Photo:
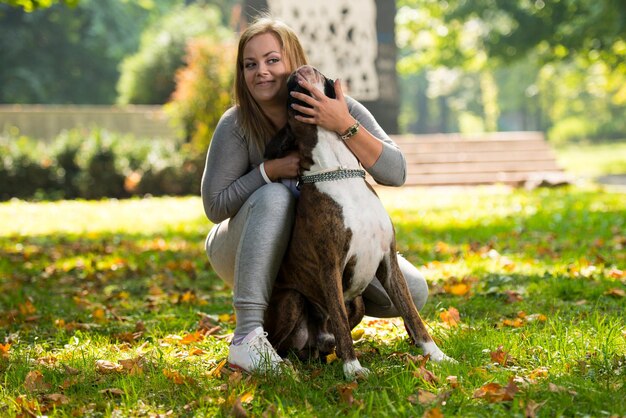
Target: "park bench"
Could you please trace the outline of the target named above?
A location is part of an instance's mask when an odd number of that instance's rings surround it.
[[[554,153],[541,132],[498,132],[473,135],[452,134],[406,135],[393,136],[394,140],[403,151],[407,161],[407,176],[406,185],[415,186],[492,184],[499,183],[517,186],[527,185],[531,183],[552,184],[567,183],[564,171],[557,164]]]

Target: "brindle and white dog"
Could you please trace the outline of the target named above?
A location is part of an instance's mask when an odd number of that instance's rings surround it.
[[[277,158],[296,148],[301,158],[300,196],[298,200],[292,237],[275,285],[265,320],[265,327],[270,341],[281,355],[292,349],[302,358],[313,358],[331,351],[335,345],[337,354],[344,361],[343,370],[347,378],[370,373],[360,363],[356,356],[350,330],[360,322],[364,314],[364,307],[361,295],[374,277],[378,278],[402,316],[410,337],[433,361],[450,360],[432,340],[413,302],[397,261],[394,227],[379,198],[364,178],[365,174],[356,158],[335,132],[331,132],[315,125],[297,121],[293,116],[297,113],[291,106],[292,102],[306,103],[292,99],[289,104],[288,125],[267,145],[265,158]],[[302,77],[330,97],[335,98],[333,83],[312,66],[302,66],[288,78],[288,89],[311,94],[297,84],[297,77]]]

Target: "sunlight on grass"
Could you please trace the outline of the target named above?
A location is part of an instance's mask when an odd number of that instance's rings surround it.
[[[580,177],[587,178],[591,178],[607,174],[626,174],[626,141],[616,141],[612,143],[594,144],[571,144],[560,147],[556,149],[557,161],[566,171]]]
[[[401,319],[366,318],[356,327],[355,346],[362,364],[374,372],[365,380],[345,382],[340,360],[301,362],[292,356],[293,368],[282,376],[249,376],[227,369],[224,362],[235,323],[231,291],[216,277],[204,253],[204,240],[211,225],[203,215],[200,197],[36,203],[13,201],[0,204],[0,368],[0,416],[244,416],[422,416],[437,410],[445,416],[622,416],[626,410],[625,390],[626,360],[626,251],[626,194],[591,188],[570,188],[527,190],[491,187],[377,189],[395,224],[398,250],[419,267],[429,281],[430,297],[421,314],[436,342],[459,364],[433,364],[420,356],[421,350],[410,345]]]
[[[22,201],[17,201],[0,203],[0,236],[19,235],[42,235],[62,232],[79,234],[104,232],[147,233],[170,229],[183,230],[200,223],[205,225],[208,233],[210,225],[204,214],[200,199],[196,197],[186,198],[160,198],[94,201],[68,201],[35,203]]]

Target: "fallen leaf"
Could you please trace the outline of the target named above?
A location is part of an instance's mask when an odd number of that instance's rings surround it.
[[[519,292],[511,290],[506,290],[505,292],[507,296],[507,303],[514,303],[519,302],[523,300],[523,298],[519,293]]]
[[[236,418],[244,418],[248,417],[248,415],[246,411],[243,407],[240,399],[238,397],[233,404],[232,410],[232,414],[230,414]]]
[[[422,405],[426,405],[435,402],[437,399],[437,395],[431,392],[419,389],[418,394],[418,402]]]
[[[439,407],[437,407],[426,410],[423,415],[423,418],[443,418],[444,416]]]
[[[616,268],[611,268],[606,274],[608,278],[619,279],[626,278],[626,271],[621,270]]]
[[[356,329],[351,332],[351,334],[353,341],[357,341],[361,339],[363,336],[365,332],[363,329]]]
[[[326,363],[329,364],[338,359],[337,355],[336,354],[334,350],[333,352],[327,355],[326,358]]]
[[[525,321],[521,318],[517,318],[513,319],[504,319],[501,323],[502,326],[514,327],[515,328],[523,327],[525,323]]]
[[[246,404],[252,402],[252,401],[254,398],[254,394],[252,391],[248,391],[243,394],[239,396],[239,399],[242,404]]]
[[[0,344],[0,353],[1,357],[5,358],[9,358],[9,353],[11,346],[10,342],[6,344]]]
[[[186,379],[185,377],[181,375],[178,371],[163,369],[163,373],[166,377],[167,378],[176,384],[180,385],[185,383]]]
[[[24,385],[27,391],[32,392],[45,391],[50,389],[50,385],[45,382],[42,374],[39,370],[29,371],[25,378]]]
[[[107,395],[116,396],[120,396],[124,395],[124,391],[122,389],[116,388],[109,388],[101,390],[100,389],[99,393]]]
[[[56,394],[48,394],[44,396],[45,401],[54,405],[54,406],[58,406],[68,404],[70,403],[70,399],[66,396],[62,394],[54,393]]]
[[[528,418],[536,418],[536,414],[538,409],[544,405],[547,401],[545,401],[538,403],[533,400],[529,400],[526,404],[525,409],[525,417]]]
[[[145,364],[145,359],[141,356],[131,359],[125,359],[119,360],[119,364],[123,367],[124,370],[128,371],[130,375],[140,375],[144,372],[143,368]]]
[[[622,289],[618,288],[612,288],[608,290],[604,293],[604,294],[609,296],[621,298],[624,297],[626,297],[626,291]]]
[[[544,378],[548,377],[548,369],[544,367],[540,367],[532,371],[529,375],[529,379],[534,380],[538,378]]]
[[[356,402],[353,395],[354,390],[358,388],[358,383],[355,381],[344,385],[338,385],[337,389],[339,393],[341,401],[351,406]]]
[[[106,374],[108,374],[122,371],[123,370],[123,366],[121,364],[115,363],[105,360],[97,360],[96,363],[96,370],[101,373]]]
[[[446,310],[443,311],[439,314],[442,321],[447,324],[451,327],[457,327],[460,322],[460,316],[459,312],[455,307],[451,307]]]
[[[181,345],[182,344],[187,345],[195,342],[199,342],[203,340],[205,336],[201,333],[197,331],[194,332],[186,335],[180,340]]]
[[[436,375],[430,371],[425,368],[424,366],[420,366],[417,371],[413,372],[413,376],[417,378],[421,379],[428,383],[433,383],[438,382],[438,379]]]
[[[513,380],[511,379],[508,384],[504,387],[497,383],[489,383],[484,385],[480,388],[476,390],[473,394],[474,398],[483,398],[492,403],[508,401],[512,400],[519,389]]]
[[[450,387],[455,388],[457,388],[459,385],[457,376],[449,376],[445,378],[447,379],[446,380],[450,386]]]
[[[227,359],[223,359],[218,365],[207,373],[209,377],[220,378],[221,376],[222,371],[227,362]]]
[[[23,316],[31,315],[35,313],[37,310],[36,308],[31,301],[32,300],[26,300],[25,302],[18,305],[18,308],[20,312]]]
[[[506,365],[509,359],[509,353],[503,350],[503,346],[499,346],[497,350],[495,351],[490,352],[490,356],[492,361],[501,365],[504,366]]]

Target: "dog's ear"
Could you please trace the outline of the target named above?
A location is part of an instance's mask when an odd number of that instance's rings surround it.
[[[325,95],[330,98],[335,99],[336,99],[336,97],[334,85],[334,80],[327,78],[324,84]]]
[[[291,151],[293,151],[297,149],[295,141],[295,136],[288,124],[280,130],[266,145],[264,153],[264,159],[274,159],[283,157]]]

